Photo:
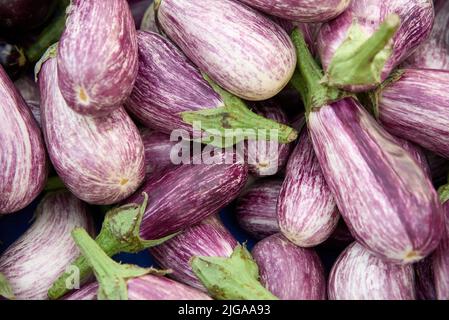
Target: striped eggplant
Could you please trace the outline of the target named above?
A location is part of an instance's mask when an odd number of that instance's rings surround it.
[[[58,51],[58,81],[61,92],[67,103],[73,110],[84,115],[101,116],[107,115],[121,106],[130,94],[137,75],[138,60],[136,31],[133,18],[126,0],[117,0],[99,1],[73,0],[70,7],[65,29],[59,42]]]
[[[449,71],[416,69],[404,69],[394,74],[375,94],[376,105],[375,110],[382,125],[390,132],[395,135],[411,141],[446,158],[449,158],[449,101],[448,97],[449,83]]]
[[[440,0],[435,2],[434,0],[436,16],[432,32],[428,40],[420,46],[417,50],[405,63],[406,66],[410,68],[421,68],[430,69],[449,70],[449,2],[445,0]]]
[[[47,290],[58,276],[79,253],[70,233],[74,227],[82,227],[93,232],[93,222],[88,212],[86,205],[68,192],[63,191],[46,195],[37,208],[35,215],[35,220],[31,227],[0,256],[0,272],[5,275],[9,282],[17,299],[47,299]]]
[[[381,127],[361,105],[357,100],[338,90],[328,88],[321,84],[322,72],[308,50],[300,32],[294,32],[293,38],[298,50],[299,71],[292,81],[301,93],[306,104],[308,129],[316,155],[329,187],[333,194],[338,207],[353,236],[367,248],[386,260],[398,263],[412,263],[420,260],[430,254],[436,247],[441,239],[444,215],[437,193],[424,169],[398,141]]]
[[[239,1],[271,15],[277,16],[285,19],[308,23],[321,22],[325,22],[335,18],[343,12],[350,4],[351,0],[322,0],[318,1],[304,0],[239,0]]]
[[[25,207],[33,201],[43,189],[47,178],[48,170],[46,153],[44,143],[38,126],[25,102],[0,65],[0,116],[1,120],[0,129],[0,215],[15,212]]]
[[[407,140],[402,139],[396,137],[397,140],[400,146],[401,145],[412,157],[421,167],[428,177],[431,179],[432,175],[431,169],[426,155],[423,149],[419,146]]]
[[[145,176],[144,157],[144,147],[138,130],[123,108],[119,108],[108,116],[95,118],[80,115],[68,107],[58,87],[58,77],[56,59],[51,58],[43,63],[39,76],[39,82],[42,101],[41,107],[44,135],[48,151],[54,167],[65,185],[79,198],[89,203],[106,205],[116,203],[131,195],[140,185]]]
[[[146,173],[148,174],[162,171],[166,168],[174,165],[171,159],[171,153],[173,149],[174,149],[178,142],[170,140],[170,136],[159,132],[146,129],[141,130],[141,134],[145,152],[145,159]]]
[[[213,88],[203,77],[200,72],[176,46],[167,39],[156,33],[138,31],[139,57],[139,69],[134,89],[126,104],[127,110],[148,127],[167,134],[172,134],[175,129],[182,134],[185,130],[190,135],[195,133],[193,126],[197,120],[203,129],[211,129],[223,131],[227,129],[278,129],[278,141],[286,143],[296,139],[296,132],[287,126],[262,117],[250,111],[242,101],[219,88]]]
[[[156,0],[157,18],[163,30],[184,52],[200,69],[226,90],[244,99],[256,101],[269,99],[281,91],[289,81],[295,69],[296,58],[295,51],[291,42],[284,30],[267,17],[244,5],[231,0],[195,0],[191,1],[177,0]]]
[[[258,265],[262,284],[275,295],[282,300],[326,300],[326,282],[324,274],[324,270],[320,259],[313,249],[307,249],[298,247],[279,234],[275,234],[265,239],[256,244],[252,251],[252,255]]]
[[[160,245],[149,249],[159,266],[165,269],[169,269],[173,272],[168,275],[176,280],[203,291],[206,290],[193,272],[190,265],[190,259],[194,256],[207,256],[230,257],[238,243],[216,216],[212,216],[202,221],[198,224],[186,229],[182,233]]]
[[[436,294],[436,298],[439,300],[449,300],[449,202],[447,201],[443,204],[446,212],[445,231],[443,238],[437,249],[433,254],[431,258],[432,260],[432,266],[434,278],[434,282]]]
[[[263,179],[258,181],[253,185],[237,199],[235,209],[237,220],[240,226],[252,236],[257,239],[263,239],[273,234],[280,232],[277,216],[277,204],[283,180],[281,179]]]
[[[29,77],[22,77],[13,83],[21,94],[32,113],[37,123],[41,128],[40,104],[40,97],[39,88],[33,80]]]
[[[415,291],[415,284],[413,265],[398,265],[387,262],[377,257],[368,251],[360,244],[354,243],[347,248],[340,256],[333,267],[329,278],[328,289],[329,300],[415,300],[416,296]]]
[[[368,91],[374,88],[387,78],[394,69],[414,52],[430,35],[434,20],[433,0],[358,0],[352,2],[347,10],[337,18],[323,25],[320,31],[317,42],[319,54],[325,71],[327,83],[354,92]]]
[[[334,231],[340,218],[340,216],[333,196],[328,187],[308,134],[307,130],[303,130],[298,143],[289,160],[287,167],[285,179],[282,186],[277,204],[277,215],[281,232],[287,238],[295,244],[301,247],[314,247],[327,240]]]

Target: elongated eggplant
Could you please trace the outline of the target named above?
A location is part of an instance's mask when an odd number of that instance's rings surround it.
[[[190,259],[195,256],[207,256],[230,257],[238,243],[237,242],[216,216],[211,216],[198,224],[186,229],[182,233],[160,245],[149,249],[152,255],[160,266],[165,269],[169,269],[173,272],[169,276],[192,287],[205,291],[206,290],[199,280],[194,274],[190,265]]]
[[[439,300],[449,300],[449,202],[447,201],[443,204],[446,212],[445,231],[442,239],[438,247],[434,253],[432,257],[432,265],[434,278],[434,282],[436,293],[436,298]]]
[[[340,87],[350,91],[360,92],[373,89],[388,77],[393,70],[416,50],[430,35],[434,20],[434,13],[432,0],[361,0],[352,1],[348,9],[337,18],[323,25],[318,36],[318,49],[325,72],[328,84]]]
[[[405,65],[410,68],[438,69],[439,70],[449,70],[449,2],[444,0],[434,2],[436,15],[432,32],[428,40],[424,42],[410,58],[406,60]]]
[[[328,291],[329,299],[334,300],[414,300],[416,297],[414,283],[414,273],[412,264],[403,266],[390,263],[380,259],[368,251],[357,242],[351,245],[342,253],[333,267],[329,278]]]
[[[278,16],[285,19],[309,23],[318,22],[324,22],[333,19],[342,13],[350,4],[351,0],[324,0],[317,2],[318,1],[302,0],[239,0],[239,1],[262,11],[268,14]]]
[[[47,160],[44,143],[39,128],[25,102],[0,65],[0,117],[2,120],[0,126],[0,173],[0,214],[5,214],[15,212],[25,207],[34,200],[43,189],[47,178],[48,171]]]
[[[263,180],[264,179],[258,181],[253,185],[237,199],[235,209],[238,223],[247,232],[257,239],[263,239],[273,234],[280,232],[277,216],[277,204],[283,180],[281,179],[273,179]]]
[[[248,7],[231,0],[196,0],[192,1],[174,0],[156,0],[157,18],[163,30],[184,52],[200,69],[226,90],[244,99],[257,101],[269,99],[281,91],[289,81],[295,69],[296,55],[288,35],[276,24],[268,18]]]
[[[301,93],[306,104],[308,129],[320,165],[330,189],[345,221],[356,240],[384,259],[398,263],[411,263],[421,260],[433,251],[441,240],[444,213],[436,192],[423,168],[399,142],[379,125],[361,105],[358,101],[342,92],[325,87],[320,83],[322,72],[309,52],[300,32],[294,32],[293,38],[298,50],[299,71],[295,76],[293,82]]]
[[[4,29],[19,31],[25,31],[33,29],[45,23],[52,13],[53,9],[55,8],[56,0],[0,0],[0,27]]]
[[[252,251],[252,255],[258,265],[262,284],[276,296],[283,300],[322,300],[326,299],[326,283],[323,266],[317,254],[311,249],[307,249],[298,247],[279,234],[275,234],[265,239],[256,244]]]
[[[138,61],[136,30],[128,4],[126,0],[91,1],[74,0],[71,4],[65,30],[60,40],[58,50],[58,81],[61,92],[70,107],[79,113],[86,115],[101,116],[109,114],[116,109],[120,108],[131,92],[137,75]]]
[[[413,158],[414,158],[421,167],[426,174],[431,180],[432,176],[432,175],[428,160],[426,155],[423,149],[419,146],[407,140],[396,138],[398,142],[405,150],[409,152],[412,157]]]
[[[281,189],[277,206],[277,215],[281,231],[284,236],[297,245],[301,247],[313,247],[325,241],[334,232],[340,217],[333,195],[328,187],[308,134],[307,130],[303,130],[298,143],[289,160],[287,167],[285,179]]]
[[[82,227],[93,232],[93,222],[88,212],[86,205],[68,192],[59,192],[47,195],[41,202],[36,210],[34,223],[26,232],[3,253],[0,259],[0,270],[7,278],[17,299],[46,299],[48,290],[53,282],[72,260],[78,256],[79,252],[70,234],[73,228]]]
[[[174,148],[178,142],[170,140],[170,136],[159,132],[146,129],[141,130],[141,134],[145,152],[145,157],[146,173],[148,174],[162,171],[166,168],[174,165],[171,159],[171,153]]]
[[[22,77],[13,83],[17,89],[18,89],[32,113],[34,118],[41,128],[40,97],[39,88],[36,84],[30,77]]]
[[[144,157],[144,147],[138,130],[123,108],[117,109],[108,116],[97,118],[80,115],[68,107],[58,87],[58,77],[56,59],[52,58],[44,62],[39,75],[39,82],[42,101],[41,107],[44,135],[50,157],[59,176],[71,192],[81,199],[89,203],[106,205],[116,203],[131,195],[139,187],[145,176]]]
[[[395,135],[411,141],[446,158],[449,158],[449,125],[447,113],[449,109],[449,101],[447,94],[449,87],[449,71],[416,69],[405,69],[398,72],[377,91],[375,99],[377,103],[376,113],[383,126],[390,132]]]

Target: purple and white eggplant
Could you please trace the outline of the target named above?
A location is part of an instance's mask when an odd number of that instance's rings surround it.
[[[299,72],[294,77],[293,82],[296,88],[301,92],[306,105],[308,130],[320,165],[330,189],[345,221],[356,240],[384,259],[398,263],[411,263],[421,260],[432,252],[437,246],[441,238],[444,215],[437,193],[421,165],[399,144],[397,140],[382,128],[354,98],[346,96],[343,92],[326,87],[320,83],[322,72],[309,52],[300,32],[294,32],[293,38],[298,50]]]
[[[84,201],[89,203],[106,205],[116,203],[131,195],[141,184],[145,176],[143,143],[137,128],[123,108],[116,109],[108,116],[94,118],[81,115],[69,108],[59,90],[56,58],[51,58],[43,63],[39,76],[39,82],[42,101],[41,107],[44,135],[48,152],[54,167],[61,179],[71,192]]]
[[[258,181],[253,185],[237,199],[235,208],[237,220],[239,224],[244,230],[257,239],[263,239],[273,234],[280,232],[277,216],[277,204],[283,181],[280,179],[276,179],[262,180],[264,179]]]
[[[186,229],[182,233],[160,245],[149,249],[159,266],[165,269],[170,269],[172,272],[168,275],[176,280],[203,291],[206,290],[193,272],[190,265],[190,259],[195,256],[205,256],[230,257],[238,243],[224,226],[218,217],[212,216],[202,221],[198,224]]]
[[[65,30],[61,37],[58,48],[58,81],[61,92],[67,103],[71,108],[81,114],[95,116],[104,116],[121,107],[124,102],[131,92],[137,73],[138,62],[136,32],[133,18],[126,0],[93,1],[73,0],[70,7]]]
[[[436,294],[436,299],[441,300],[449,300],[449,202],[445,199],[444,207],[446,212],[445,231],[442,239],[438,247],[431,257],[432,261],[432,267],[434,278],[434,282]]]
[[[433,0],[359,0],[352,1],[348,9],[337,18],[323,25],[318,36],[318,50],[326,75],[326,80],[329,85],[336,86],[354,92],[368,91],[374,88],[386,79],[394,69],[407,58],[427,39],[431,32],[434,20]]]
[[[277,16],[285,19],[308,23],[319,22],[324,22],[335,18],[343,12],[350,4],[351,0],[322,0],[318,1],[304,0],[239,0],[239,1],[271,15]]]
[[[371,253],[358,243],[355,243],[351,245],[342,253],[333,267],[330,276],[328,286],[328,291],[329,299],[334,300],[415,300],[416,296],[415,291],[415,284],[413,265],[398,265],[384,261]]]
[[[322,243],[334,232],[340,217],[333,195],[328,187],[308,134],[307,129],[305,129],[300,136],[299,141],[288,162],[285,179],[281,189],[277,206],[277,215],[281,232],[287,238],[295,244],[301,247],[314,247]]]
[[[207,74],[224,89],[244,99],[257,101],[269,99],[281,91],[287,84],[295,69],[296,57],[294,48],[288,36],[282,28],[265,16],[247,6],[231,0],[196,0],[192,1],[176,0],[156,0],[157,19],[164,31],[202,71]]]
[[[0,214],[8,214],[22,209],[32,202],[44,188],[48,173],[47,158],[44,144],[40,130],[25,102],[1,66],[0,67],[0,116],[1,120],[0,131]]]
[[[449,87],[449,71],[417,69],[405,69],[398,72],[379,88],[375,94],[376,112],[381,123],[388,131],[395,135],[411,141],[446,158],[449,158],[449,101],[448,97]]]
[[[275,234],[257,243],[252,252],[253,257],[258,264],[262,284],[275,295],[282,300],[326,300],[326,282],[323,267],[319,257],[313,249],[307,249],[298,247],[279,234]]]
[[[39,88],[33,80],[29,77],[23,77],[18,79],[18,80],[14,82],[15,87],[18,89],[32,113],[37,123],[41,127],[40,101]]]
[[[35,220],[32,226],[15,242],[3,253],[0,259],[0,273],[4,274],[8,280],[17,299],[46,299],[48,290],[61,272],[78,256],[79,252],[71,236],[72,228],[81,227],[93,232],[93,222],[87,210],[87,206],[68,192],[59,192],[49,194],[41,201],[35,214]]]

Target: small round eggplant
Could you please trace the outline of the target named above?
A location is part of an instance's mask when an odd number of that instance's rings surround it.
[[[77,112],[85,115],[102,116],[109,114],[113,111],[120,108],[131,92],[137,75],[138,61],[136,30],[128,4],[126,0],[91,1],[73,0],[70,7],[65,29],[59,42],[58,51],[58,81],[61,92],[68,105]]]
[[[0,0],[0,27],[3,29],[13,30],[21,32],[33,29],[45,23],[52,13],[58,0]]]
[[[276,296],[282,300],[322,300],[326,299],[326,282],[324,274],[324,270],[320,259],[313,249],[306,249],[298,247],[291,243],[280,234],[276,234],[265,239],[256,244],[252,251],[252,255],[258,266],[262,284]]]
[[[179,0],[157,0],[156,4],[158,21],[164,31],[202,71],[207,74],[224,89],[244,99],[257,101],[269,99],[277,94],[286,86],[294,71],[296,64],[296,56],[292,43],[283,29],[268,18],[247,6],[231,0],[195,0],[191,1]]]

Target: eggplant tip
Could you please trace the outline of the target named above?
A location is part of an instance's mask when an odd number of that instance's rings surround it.
[[[78,90],[78,95],[79,101],[83,104],[88,104],[90,100],[89,96],[88,95],[83,87],[80,87]]]
[[[407,264],[419,261],[420,260],[423,258],[418,251],[412,250],[407,250],[405,254],[403,259],[402,259],[404,263],[408,263]]]

